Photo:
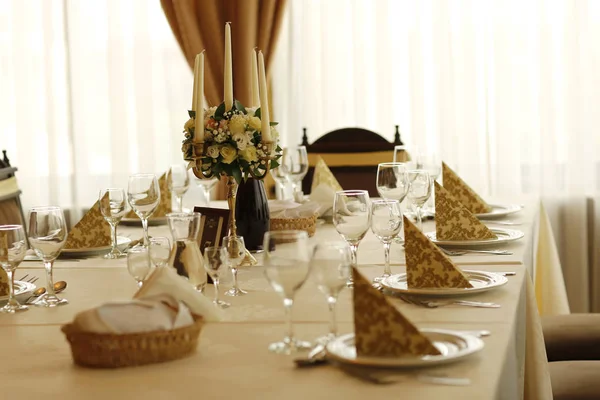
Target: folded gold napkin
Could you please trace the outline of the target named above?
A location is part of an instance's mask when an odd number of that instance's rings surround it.
[[[407,284],[409,288],[468,288],[472,287],[468,279],[460,269],[406,217],[404,217],[405,251],[407,278]],[[436,204],[436,214],[438,212]]]
[[[315,164],[313,179],[311,187],[311,193],[314,192],[315,188],[320,185],[323,184],[333,189],[334,192],[343,190],[341,186],[325,162],[322,157],[319,156],[316,165]]]
[[[429,339],[425,336],[405,317],[395,308],[381,292],[373,287],[371,283],[354,268],[353,272],[354,288],[353,292],[354,312],[355,344],[357,355],[362,356],[387,357],[394,357],[428,355],[441,355],[440,351],[435,347]]]
[[[436,238],[439,240],[467,240],[492,239],[497,237],[489,228],[478,219],[457,199],[447,190],[435,181],[435,206]]]
[[[481,213],[486,213],[491,211],[492,207],[485,202],[475,191],[460,178],[457,174],[444,163],[442,163],[442,172],[443,186],[472,213],[476,214]]]
[[[192,325],[194,321],[190,311],[186,305],[167,294],[163,294],[124,302],[113,302],[76,314],[73,324],[79,331],[91,332],[105,334],[119,334],[149,332],[161,330],[170,330]]]
[[[172,296],[177,300],[185,303],[194,314],[203,316],[204,320],[209,322],[223,320],[223,315],[222,311],[213,305],[212,301],[194,289],[188,280],[178,275],[174,268],[170,267],[160,267],[155,269],[134,296],[135,299],[162,294],[168,294]]]
[[[171,192],[168,187],[168,183],[166,177],[166,173],[164,173],[158,180],[159,187],[160,191],[160,200],[159,204],[155,210],[150,217],[150,219],[154,218],[165,217],[167,214],[172,212],[172,199]],[[132,209],[127,213],[126,218],[138,218],[134,211]]]
[[[85,249],[109,246],[111,245],[111,233],[109,224],[104,219],[100,210],[100,205],[98,200],[92,207],[71,230],[68,235],[67,241],[64,248],[67,249]]]

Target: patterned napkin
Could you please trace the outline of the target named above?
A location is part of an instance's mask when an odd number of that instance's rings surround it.
[[[172,199],[171,192],[168,187],[168,183],[166,177],[166,173],[164,173],[158,180],[159,187],[160,191],[160,200],[159,204],[149,219],[164,217],[168,214],[172,212]],[[138,218],[137,214],[132,210],[131,210],[126,214],[125,218]]]
[[[343,190],[341,186],[325,162],[322,157],[319,156],[317,162],[315,166],[312,184],[311,189],[311,193],[321,184],[328,186],[333,189],[334,192],[341,191]]]
[[[111,245],[111,233],[109,224],[104,219],[101,213],[99,201],[97,201],[87,213],[83,217],[71,230],[68,235],[67,241],[64,248],[67,249],[88,249],[109,246]]]
[[[406,260],[407,282],[408,288],[468,288],[472,287],[469,281],[462,271],[433,243],[408,219],[404,216],[405,254]],[[436,203],[436,213],[438,212]]]
[[[0,262],[8,262],[8,239],[7,235],[0,231]],[[8,278],[7,274],[3,268],[0,268],[0,296],[8,295],[9,291]]]
[[[355,269],[353,269],[354,291],[353,289],[355,340],[355,344],[357,355],[362,356],[385,357],[394,357],[428,355],[440,355],[440,352],[427,337],[420,333],[418,329],[395,308],[381,292],[374,288],[370,282]]]
[[[482,213],[489,213],[493,208],[485,202],[475,191],[460,178],[457,174],[444,163],[442,163],[442,171],[443,187],[447,190],[467,208],[470,212],[475,214]]]
[[[435,181],[435,204],[436,236],[438,240],[469,240],[492,239],[497,237],[487,226],[480,221],[458,200],[447,190]]]

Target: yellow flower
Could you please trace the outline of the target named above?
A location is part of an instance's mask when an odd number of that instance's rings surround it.
[[[184,130],[188,132],[190,132],[190,129],[195,127],[195,120],[192,118],[190,118],[185,124],[184,126]]]
[[[223,162],[227,164],[229,164],[234,161],[237,157],[237,150],[234,148],[228,145],[224,146],[220,149],[220,152],[223,158]]]
[[[249,118],[248,124],[252,130],[259,131],[261,130],[261,122],[260,118],[254,116]]]
[[[229,122],[229,128],[232,133],[232,134],[241,133],[245,132],[245,128],[246,122],[245,117],[242,115],[237,114],[232,117],[231,118]]]
[[[257,151],[255,146],[248,146],[243,150],[239,151],[240,156],[245,160],[249,162],[253,162],[258,160]]]

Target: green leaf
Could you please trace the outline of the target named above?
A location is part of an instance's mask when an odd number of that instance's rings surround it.
[[[238,111],[243,114],[247,114],[246,110],[242,103],[240,101],[236,100],[234,100],[233,107],[234,110]]]
[[[270,164],[270,168],[272,169],[277,168],[280,164],[275,160],[271,160]]]
[[[259,118],[261,118],[261,108],[259,107],[255,112],[255,116]]]
[[[282,152],[282,148],[278,145],[277,144],[276,151],[277,152]]]
[[[222,120],[224,119],[225,109],[225,104],[223,101],[217,108],[214,115],[214,119],[218,121]]]
[[[188,110],[188,114],[190,118],[194,119],[196,114],[196,111],[190,110]]]
[[[279,124],[278,122],[270,122],[270,126],[275,126]]]
[[[244,172],[244,182],[246,182],[247,181],[249,176],[249,173],[246,169]]]
[[[240,167],[234,167],[231,172],[233,173],[231,174],[235,179],[238,184],[240,184],[242,181],[242,174],[240,169],[238,168]]]

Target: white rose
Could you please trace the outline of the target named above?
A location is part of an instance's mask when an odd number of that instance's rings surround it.
[[[237,114],[230,119],[229,123],[229,127],[230,131],[234,134],[241,133],[245,131],[246,121],[245,116]]]
[[[235,133],[232,137],[232,138],[237,144],[237,148],[240,150],[244,150],[247,146],[249,143],[248,139],[245,133]]]
[[[275,127],[276,126],[270,126],[271,135],[273,142],[277,143],[279,138],[279,133]]]
[[[248,125],[253,129],[257,131],[260,131],[261,129],[261,121],[258,117],[252,116],[254,117],[250,117],[248,121]]]
[[[207,155],[212,158],[218,158],[220,151],[219,146],[216,146],[212,145],[214,146],[209,146],[207,149]]]

